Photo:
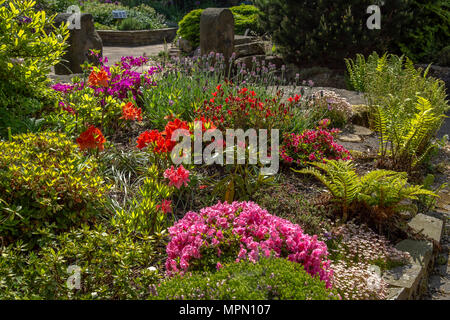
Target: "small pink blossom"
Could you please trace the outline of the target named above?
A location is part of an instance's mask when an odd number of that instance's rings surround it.
[[[164,178],[170,179],[169,180],[169,186],[175,186],[179,190],[184,183],[185,187],[189,181],[189,171],[184,168],[182,164],[176,170],[172,165],[170,169],[165,170],[164,174]]]

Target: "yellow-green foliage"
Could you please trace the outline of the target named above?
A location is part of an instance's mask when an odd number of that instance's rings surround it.
[[[170,213],[164,213],[160,207],[162,201],[170,198],[173,192],[173,188],[161,182],[160,174],[156,165],[152,165],[148,170],[147,176],[144,180],[142,185],[139,189],[138,196],[132,200],[131,207],[127,210],[122,209],[116,211],[116,216],[112,220],[112,224],[129,232],[137,232],[143,234],[160,234],[166,228],[171,217]]]
[[[407,118],[400,122],[390,121],[388,113],[383,107],[379,106],[373,107],[373,116],[375,129],[379,135],[379,152],[383,160],[387,154],[391,161],[391,167],[403,170],[410,172],[417,169],[419,165],[425,161],[430,153],[436,146],[432,139],[437,131],[440,127],[445,116],[435,109],[428,100],[419,96],[416,105],[416,112],[411,118]]]
[[[47,85],[50,81],[48,77],[52,66],[59,62],[63,53],[67,46],[65,42],[69,34],[67,27],[64,23],[56,29],[53,25],[54,16],[48,16],[45,11],[40,11],[35,8],[36,1],[26,0],[0,0],[0,136],[6,136],[7,128],[10,127],[13,133],[26,132],[26,121],[35,115],[50,100],[51,92]]]
[[[355,172],[354,166],[351,161],[334,160],[327,160],[326,163],[310,163],[317,168],[308,168],[294,171],[301,173],[314,175],[320,181],[329,189],[335,200],[342,207],[343,219],[346,220],[349,213],[363,213],[366,217],[379,223],[389,218],[404,207],[401,202],[408,199],[417,200],[419,195],[435,197],[437,195],[429,190],[425,189],[420,185],[409,185],[407,179],[407,174],[404,172],[398,172],[386,170],[378,170],[372,171],[361,177]]]
[[[40,226],[54,223],[55,229],[64,229],[88,220],[92,216],[101,208],[105,200],[104,196],[109,187],[97,173],[97,163],[91,158],[85,158],[78,150],[78,146],[69,140],[62,134],[47,132],[36,134],[25,134],[13,136],[12,141],[0,142],[0,198],[4,200],[0,208],[0,234],[10,240],[20,235],[25,235],[33,231]]]

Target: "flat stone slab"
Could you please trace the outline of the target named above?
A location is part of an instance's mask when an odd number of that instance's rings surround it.
[[[408,298],[407,291],[404,289],[406,288],[388,288],[387,300],[405,300]]]
[[[373,134],[374,132],[368,128],[361,126],[357,125],[353,125],[353,134],[361,136],[369,136]]]
[[[248,43],[237,45],[233,48],[236,53],[237,57],[241,57],[257,55],[261,55],[265,54],[264,43],[260,42],[250,42],[252,43]]]
[[[339,136],[338,135],[338,140],[345,142],[361,142],[362,140],[363,139],[359,136],[355,134],[344,134]]]
[[[406,292],[405,299],[409,299],[414,293],[418,287],[423,273],[423,269],[420,265],[416,264],[409,264],[411,265],[400,266],[393,269],[389,270],[384,273],[383,278],[389,286],[400,288],[404,288]]]
[[[234,44],[235,46],[238,45],[249,43],[254,41],[255,39],[255,37],[249,36],[239,35],[235,35],[234,40]]]
[[[434,240],[437,242],[440,242],[443,230],[443,221],[439,219],[427,215],[421,214],[417,214],[408,224],[409,227],[416,232],[421,234]]]
[[[433,246],[431,242],[427,241],[419,241],[410,239],[406,239],[398,243],[395,247],[399,250],[410,253],[412,259],[411,263],[417,264],[421,266],[427,266],[431,259],[433,250]]]

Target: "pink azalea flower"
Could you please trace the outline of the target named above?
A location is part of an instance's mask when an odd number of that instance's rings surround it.
[[[189,181],[189,171],[184,168],[182,164],[176,170],[172,165],[170,169],[165,170],[164,174],[164,178],[170,179],[169,180],[169,186],[175,186],[179,190],[184,183],[185,187]]]

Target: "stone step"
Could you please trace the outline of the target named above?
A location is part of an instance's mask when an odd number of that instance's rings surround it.
[[[421,214],[417,214],[408,224],[409,227],[416,232],[421,234],[439,243],[441,239],[443,233],[443,229],[444,225],[442,220],[427,215]]]
[[[236,35],[235,34],[234,42],[234,46],[250,43],[255,41],[255,38],[250,36]]]
[[[390,287],[388,299],[403,300],[410,300],[419,299],[422,295],[426,287],[428,272],[433,256],[433,244],[428,241],[420,241],[409,239],[407,239],[402,241],[395,246],[397,250],[407,252],[411,255],[411,259],[407,265],[397,267],[386,271],[383,275],[383,279]]]
[[[264,43],[262,42],[250,42],[252,43],[248,43],[234,46],[234,52],[236,53],[236,57],[238,58],[242,57],[258,55],[263,55],[265,54]]]
[[[170,48],[169,51],[169,56],[172,57],[177,57],[181,56],[181,52],[183,52],[179,49],[175,48]]]

